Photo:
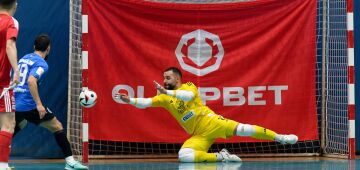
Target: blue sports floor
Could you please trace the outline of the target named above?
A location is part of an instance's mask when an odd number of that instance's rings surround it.
[[[322,170],[351,170],[360,169],[360,159],[354,160],[352,161],[344,159],[334,159],[320,160],[305,158],[292,159],[288,160],[284,159],[279,160],[275,159],[273,162],[271,159],[261,160],[255,160],[258,158],[253,158],[250,160],[245,160],[241,163],[196,163],[198,164],[190,163],[166,162],[125,162],[117,163],[113,161],[109,163],[98,161],[89,164],[89,169],[92,170],[235,170],[237,169],[242,170],[246,169],[253,170]],[[49,163],[48,161],[45,163],[28,163],[30,162],[22,163],[19,162],[15,163],[9,163],[17,170],[60,170],[64,169],[64,163]]]

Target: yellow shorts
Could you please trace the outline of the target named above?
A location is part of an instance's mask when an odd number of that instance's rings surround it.
[[[188,139],[184,143],[181,148],[191,148],[198,151],[203,151],[207,152],[210,147],[214,142],[216,138],[229,138],[233,136],[236,128],[238,124],[238,122],[228,119],[224,118],[221,116],[216,114],[210,113],[202,118],[198,123],[193,135]]]

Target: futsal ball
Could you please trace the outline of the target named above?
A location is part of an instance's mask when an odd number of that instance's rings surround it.
[[[95,92],[89,89],[85,90],[84,90],[80,93],[79,98],[80,105],[86,108],[89,108],[94,106],[97,100],[97,96]]]

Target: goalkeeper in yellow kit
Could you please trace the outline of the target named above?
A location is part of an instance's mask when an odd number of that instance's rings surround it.
[[[156,87],[160,94],[151,98],[130,98],[125,94],[118,94],[114,97],[119,97],[125,102],[133,105],[138,108],[157,107],[162,107],[169,111],[172,115],[191,137],[185,141],[180,150],[178,158],[179,158],[180,162],[205,162],[228,161],[237,162],[242,160],[238,156],[229,153],[226,149],[222,149],[219,153],[208,153],[208,150],[215,140],[217,138],[229,138],[235,135],[238,136],[249,136],[257,139],[274,140],[283,144],[293,144],[297,142],[298,138],[296,135],[282,135],[268,129],[259,126],[239,123],[216,114],[211,109],[204,105],[199,95],[197,87],[192,83],[190,82],[182,84],[181,80],[182,76],[181,72],[178,68],[170,67],[164,71],[164,87],[154,81]]]

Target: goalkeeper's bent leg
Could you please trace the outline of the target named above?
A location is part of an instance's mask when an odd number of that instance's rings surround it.
[[[194,149],[188,148],[182,148],[184,149],[180,149],[179,154],[179,161],[182,162],[215,162],[220,161],[222,160],[222,156],[220,160],[218,156],[216,155],[219,153],[208,153],[204,151],[195,151]]]
[[[195,151],[195,162],[215,162],[219,161],[217,160],[217,156],[216,153],[209,153],[202,151]]]
[[[283,144],[294,144],[297,142],[298,138],[297,136],[292,134],[290,135],[284,135],[278,134],[275,132],[271,130],[255,125],[243,124],[239,123],[236,129],[235,134],[238,136],[249,136],[253,138],[267,140],[271,140],[279,142]]]
[[[249,136],[253,138],[260,139],[269,140],[273,140],[273,141],[277,139],[277,137],[281,137],[278,135],[273,131],[256,125],[252,125],[239,123],[236,129],[236,135],[239,136]]]

